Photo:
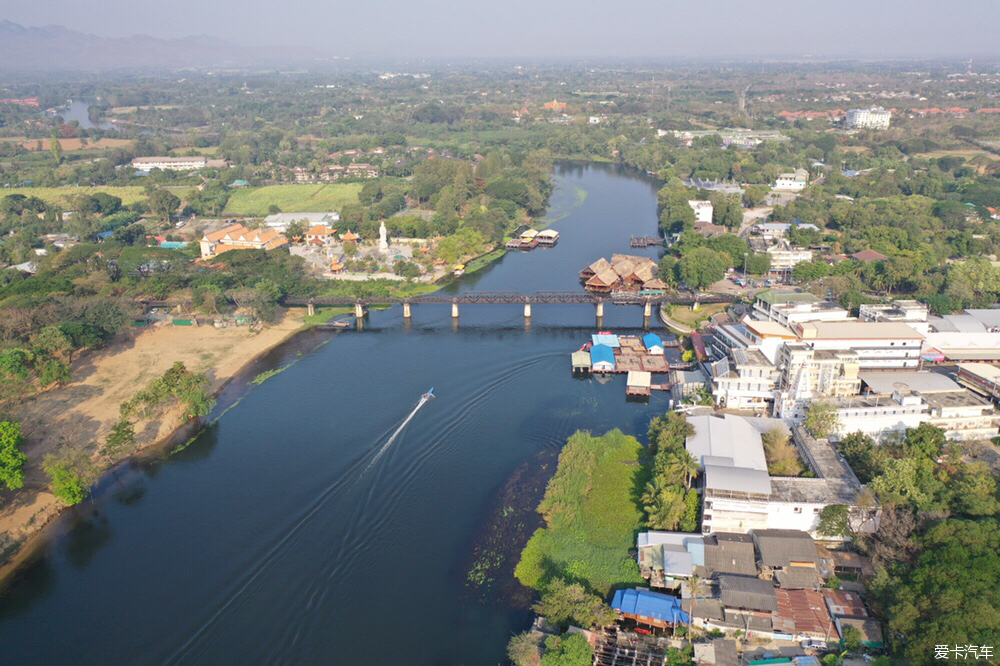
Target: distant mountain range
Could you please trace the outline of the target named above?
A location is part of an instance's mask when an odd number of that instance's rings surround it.
[[[107,38],[79,32],[60,26],[28,27],[5,20],[0,23],[0,71],[121,70],[175,69],[189,67],[241,67],[301,63],[318,57],[314,51],[274,45],[266,47],[238,46],[209,36],[193,36],[177,39],[163,39],[140,35],[123,38]]]

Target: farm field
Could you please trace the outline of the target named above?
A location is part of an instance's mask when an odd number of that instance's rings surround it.
[[[66,209],[71,208],[71,198],[80,195],[91,195],[101,192],[121,198],[123,205],[130,205],[139,201],[143,201],[147,198],[144,188],[139,186],[91,186],[89,187],[34,187],[0,188],[0,198],[14,194],[20,194],[37,197],[48,204],[54,204]]]
[[[339,184],[279,185],[234,191],[229,201],[224,213],[235,215],[267,215],[270,205],[277,205],[282,212],[325,212],[338,210],[348,203],[357,203],[357,198],[362,186],[359,182]]]
[[[131,146],[135,141],[128,139],[117,139],[105,138],[88,140],[85,145],[79,138],[60,138],[59,142],[63,151],[69,152],[73,151],[117,148]],[[0,141],[19,143],[28,150],[34,152],[38,150],[38,139],[30,139],[22,137],[0,137]],[[49,151],[51,139],[47,138],[41,140],[42,144],[41,152]]]

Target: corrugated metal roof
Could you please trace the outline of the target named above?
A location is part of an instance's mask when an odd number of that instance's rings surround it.
[[[963,388],[950,378],[940,373],[920,371],[864,371],[859,374],[860,379],[876,393],[892,393],[897,383],[904,383],[909,390],[918,392],[959,391]]]
[[[749,535],[724,533],[714,533],[706,540],[705,551],[705,566],[710,575],[726,573],[753,576],[757,575],[756,556],[754,546]]]
[[[735,467],[759,470],[766,470],[767,466],[760,434],[744,417],[727,414],[722,416],[708,415],[690,416],[688,420],[695,429],[694,434],[687,438],[685,445],[689,453],[700,461],[703,456],[716,456],[733,459]]]
[[[813,568],[796,566],[790,566],[777,572],[776,576],[781,587],[786,589],[805,590],[815,590],[821,587],[823,582],[817,571]]]
[[[722,574],[718,576],[722,604],[727,607],[773,612],[777,610],[777,604],[774,585],[770,582],[751,576]]]
[[[620,347],[620,342],[618,336],[614,334],[604,333],[599,334],[592,334],[592,345],[605,345],[612,348],[616,348]]]
[[[649,333],[644,335],[642,339],[645,346],[647,350],[654,346],[662,347],[663,345],[662,339],[657,335],[653,333]]]
[[[650,388],[651,384],[651,372],[644,371],[628,370],[626,385],[630,387]]]
[[[680,600],[674,597],[639,588],[633,589],[621,589],[616,591],[611,606],[616,610],[629,615],[639,615],[674,624],[686,624],[689,620],[688,614],[680,609]]]
[[[582,366],[590,367],[592,362],[590,353],[586,351],[578,351],[572,353],[571,357],[572,359],[572,363],[573,367]]]
[[[792,562],[808,562],[818,565],[819,560],[815,542],[807,532],[799,530],[779,529],[766,529],[764,530],[754,530],[752,533],[761,557],[762,564],[771,567],[790,567]]]
[[[770,495],[771,491],[770,478],[766,470],[761,470],[739,467],[729,467],[713,465],[704,465],[705,487],[709,489],[725,490],[766,495]]]
[[[613,366],[615,362],[613,350],[610,346],[603,344],[597,344],[591,347],[590,353],[592,365],[603,362],[611,363]]]

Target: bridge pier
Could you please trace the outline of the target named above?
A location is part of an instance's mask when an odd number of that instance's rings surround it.
[[[695,300],[692,305],[691,308],[692,311],[698,311],[700,307],[698,300]]]
[[[604,303],[603,299],[598,299],[596,306],[596,315],[598,319],[602,319],[604,315]]]
[[[311,317],[315,315],[315,311],[313,302],[310,300],[311,301],[307,304],[307,308],[308,316],[310,316]]]
[[[530,299],[526,299],[524,306],[524,319],[530,319],[532,315],[531,308],[531,303]]]
[[[406,300],[402,303],[403,311],[403,315],[404,319],[409,320],[411,317],[411,305],[410,301]]]
[[[451,315],[453,319],[457,319],[459,316],[459,309],[457,299],[452,301],[452,311]]]
[[[362,304],[360,300],[355,302],[355,317],[359,320],[363,318],[365,313],[364,314],[364,309]]]
[[[648,300],[644,303],[643,310],[643,328],[647,330],[650,328],[651,319],[652,313],[652,304]]]

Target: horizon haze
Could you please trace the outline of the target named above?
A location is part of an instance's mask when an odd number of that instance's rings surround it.
[[[1000,20],[1000,4],[992,0],[957,0],[944,12],[941,3],[930,0],[843,1],[824,5],[800,5],[793,11],[779,12],[776,7],[723,0],[707,5],[653,2],[638,0],[613,5],[585,5],[567,0],[550,0],[543,4],[522,0],[471,6],[451,0],[418,0],[405,4],[384,0],[371,0],[363,5],[340,2],[325,4],[312,0],[290,0],[277,9],[273,3],[260,0],[206,2],[187,0],[163,3],[146,0],[102,0],[100,13],[90,3],[71,3],[64,0],[37,0],[30,5],[9,8],[1,18],[29,27],[57,26],[105,38],[120,39],[144,35],[166,40],[202,35],[257,49],[292,49],[324,56],[401,59],[428,58],[549,58],[558,57],[629,58],[781,57],[847,58],[964,57],[1000,54],[992,29]]]

